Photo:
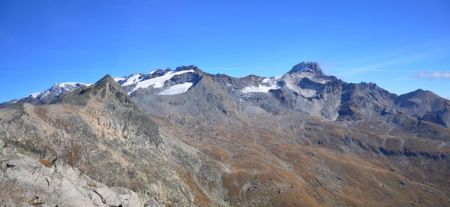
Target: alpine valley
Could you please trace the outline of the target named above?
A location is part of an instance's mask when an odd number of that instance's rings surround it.
[[[348,83],[324,73],[316,62],[302,62],[280,77],[261,77],[253,75],[237,78],[222,74],[209,74],[194,66],[185,66],[174,69],[157,70],[148,74],[136,73],[126,77],[114,78],[107,75],[94,84],[72,83],[57,84],[45,91],[20,99],[0,104],[0,206],[206,206],[368,206],[434,206],[450,206],[450,101],[431,92],[420,89],[403,95],[392,94],[373,83]]]

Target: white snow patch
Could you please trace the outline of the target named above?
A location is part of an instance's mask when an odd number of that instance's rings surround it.
[[[279,79],[274,77],[270,77],[272,78],[265,78],[261,80],[260,80],[262,84],[258,84],[257,86],[248,86],[243,89],[242,90],[243,93],[267,93],[271,90],[274,89],[278,89],[279,87],[277,84],[277,83]]]
[[[194,73],[195,71],[191,69],[192,70],[186,70],[174,72],[172,71],[168,72],[165,74],[161,76],[154,78],[138,82],[131,92],[128,93],[130,94],[138,89],[143,88],[147,88],[151,86],[155,88],[159,88],[163,87],[165,82],[175,76],[178,75],[191,72]]]
[[[265,78],[261,80],[261,84],[262,83],[265,85],[273,85],[277,83],[280,79],[280,77],[267,77],[269,78]]]
[[[67,82],[63,83],[58,83],[54,85],[61,88],[67,88],[65,89],[74,88],[78,85],[82,85],[87,86],[91,84],[87,84],[78,82]]]
[[[112,78],[115,80],[113,81],[119,82],[127,79],[122,77],[121,77]]]
[[[31,94],[32,99],[33,98],[36,98],[44,92],[39,92]]]
[[[274,89],[278,89],[278,86],[274,85],[267,86],[263,85],[259,85],[257,86],[249,86],[243,89],[242,90],[243,93],[258,93],[256,92],[263,93],[268,93],[270,89],[271,90]]]
[[[121,85],[123,86],[127,86],[137,84],[140,80],[141,74],[135,74],[131,75],[131,76],[127,78],[126,82]]]
[[[193,83],[189,82],[184,83],[175,85],[174,85],[160,92],[159,95],[174,95],[181,94],[187,91],[192,87]]]

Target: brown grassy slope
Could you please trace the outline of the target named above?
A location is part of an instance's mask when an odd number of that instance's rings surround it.
[[[450,166],[448,159],[428,157],[425,152],[431,155],[449,155],[450,150],[448,146],[437,147],[443,142],[428,139],[420,139],[408,134],[380,133],[375,128],[361,128],[347,126],[343,123],[323,122],[319,119],[292,120],[292,128],[266,119],[247,118],[249,122],[241,122],[235,125],[213,126],[205,124],[200,126],[190,126],[189,123],[179,124],[160,118],[157,122],[164,126],[160,130],[169,132],[200,151],[224,167],[223,186],[228,192],[228,198],[231,206],[403,206],[448,206],[450,202],[449,186]],[[404,147],[415,152],[417,156],[401,154]],[[383,154],[379,148],[391,150],[392,154]]]

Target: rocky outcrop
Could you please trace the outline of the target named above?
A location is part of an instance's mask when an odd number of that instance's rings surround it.
[[[41,160],[40,162],[20,153],[16,152],[13,147],[4,147],[0,156],[1,163],[0,167],[1,173],[0,184],[3,188],[0,191],[0,204],[10,206],[109,206],[127,206],[131,207],[138,206],[143,206],[145,201],[140,199],[138,194],[128,189],[115,187],[111,188],[104,184],[96,181],[78,170],[63,162],[57,160],[53,161]],[[8,189],[3,187],[9,186]]]

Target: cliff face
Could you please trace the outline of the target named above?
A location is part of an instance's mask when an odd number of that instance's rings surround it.
[[[358,84],[346,83],[332,76],[325,76],[317,63],[302,63],[283,76],[276,78],[252,76],[241,78],[208,74],[193,66],[181,67],[174,71],[161,70],[148,74],[134,74],[128,77],[116,79],[106,76],[95,84],[81,87],[60,94],[48,103],[20,101],[3,105],[0,114],[0,202],[10,206],[32,205],[37,206],[281,206],[448,206],[450,202],[450,146],[450,131],[448,127],[448,101],[425,91],[398,96],[371,84],[364,83]]]

